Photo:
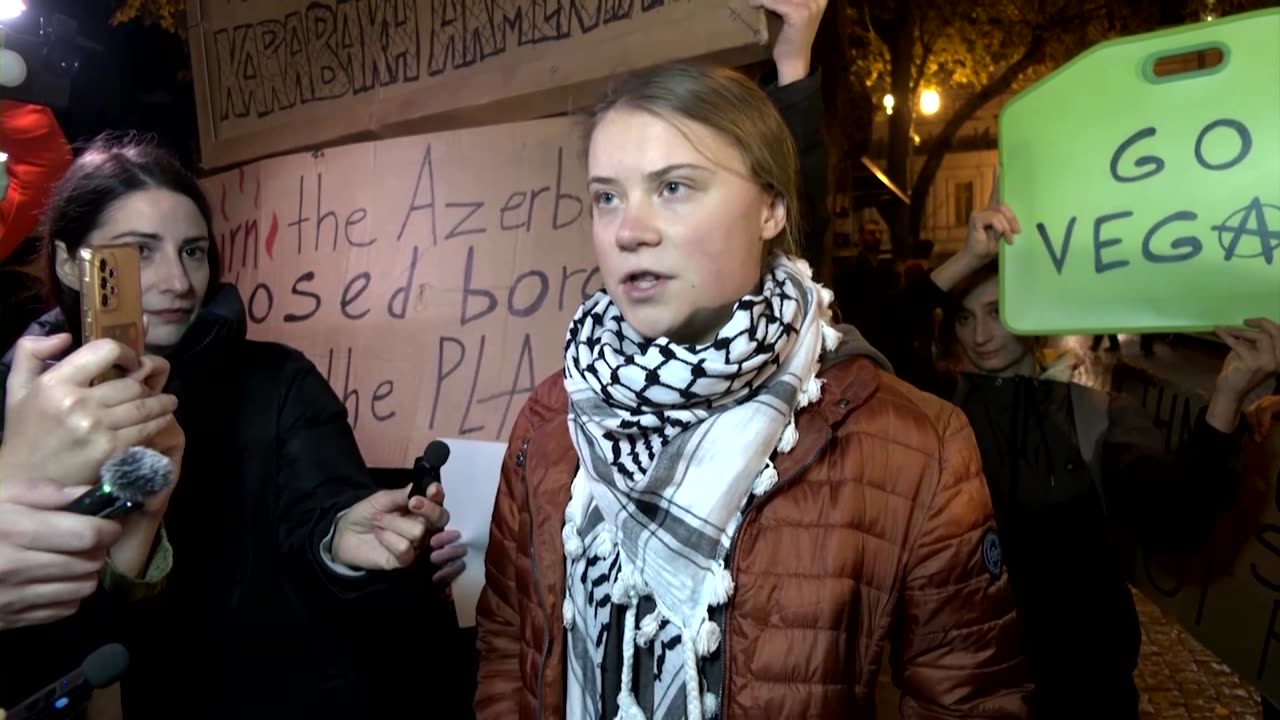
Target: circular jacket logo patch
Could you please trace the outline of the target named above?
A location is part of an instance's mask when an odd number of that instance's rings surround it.
[[[997,534],[995,530],[988,530],[983,537],[981,545],[981,550],[984,563],[989,573],[995,578],[999,578],[1002,573],[1002,554],[1000,542]]]

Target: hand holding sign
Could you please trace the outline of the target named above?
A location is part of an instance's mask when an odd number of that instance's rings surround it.
[[[998,171],[993,177],[993,184],[988,204],[983,208],[975,211],[970,215],[968,232],[963,251],[980,264],[984,264],[992,260],[998,255],[999,242],[1002,237],[1006,243],[1012,244],[1013,235],[1021,232],[1021,228],[1016,217],[1008,206],[1000,202]]]
[[[993,261],[999,255],[1000,241],[1003,237],[1006,244],[1011,244],[1013,235],[1021,230],[1019,221],[1008,206],[1000,202],[998,171],[993,177],[993,183],[990,197],[987,206],[971,213],[966,241],[962,249],[929,274],[934,284],[947,293]]]
[[[747,0],[750,7],[763,8],[780,16],[784,23],[774,43],[773,55],[778,75],[778,84],[782,86],[805,78],[810,74],[811,52],[820,22],[829,0]]]
[[[1215,392],[1241,400],[1248,395],[1260,384],[1280,372],[1280,324],[1264,318],[1246,320],[1244,328],[1217,328],[1214,333],[1232,349],[1225,361],[1217,380]]]

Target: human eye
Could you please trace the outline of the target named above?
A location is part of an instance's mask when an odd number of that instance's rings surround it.
[[[618,200],[617,194],[613,192],[605,190],[594,191],[592,197],[593,203],[596,207],[605,208],[610,207],[616,204]]]
[[[662,184],[661,195],[668,197],[679,197],[687,193],[690,189],[689,185],[682,181],[676,180],[667,180]]]

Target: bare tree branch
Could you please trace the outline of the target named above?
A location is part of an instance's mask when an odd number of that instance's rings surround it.
[[[911,238],[918,238],[923,215],[922,210],[942,161],[959,131],[975,113],[995,98],[1009,90],[1022,74],[1038,62],[1046,44],[1045,35],[1038,33],[1033,33],[1021,55],[1012,63],[1004,68],[997,76],[968,98],[954,111],[929,145],[927,155],[911,191]]]

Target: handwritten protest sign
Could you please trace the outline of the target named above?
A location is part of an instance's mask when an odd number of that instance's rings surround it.
[[[1161,381],[1146,371],[1123,362],[1118,362],[1111,373],[1111,391],[1129,396],[1144,409],[1156,427],[1164,433],[1165,451],[1174,452],[1191,435],[1200,412],[1207,406],[1207,399],[1204,395],[1185,388],[1179,388]]]
[[[620,72],[680,58],[700,58],[734,66],[764,57],[769,34],[764,13],[741,0],[299,0],[192,0],[188,5],[191,43],[204,166],[219,167],[337,141],[364,140],[554,115],[591,100],[600,81]]]
[[[236,284],[247,304],[251,338],[284,342],[308,354],[344,401],[366,461],[375,466],[404,466],[434,436],[504,441],[532,386],[561,367],[567,323],[580,302],[602,285],[592,254],[582,152],[573,120],[559,118],[346,146],[263,161],[202,181],[215,209],[215,232],[226,279]]]
[[[1220,659],[1271,699],[1280,701],[1280,428],[1262,444],[1247,440],[1244,449],[1244,473],[1233,505],[1219,519],[1213,537],[1194,555],[1174,556],[1136,548],[1130,581]],[[1139,369],[1120,362],[1112,377],[1112,389],[1134,399],[1166,434],[1166,449],[1172,452],[1190,436],[1196,418],[1207,402],[1205,396],[1193,389],[1172,386]],[[1206,483],[1233,482],[1225,476],[1198,479]]]
[[[1001,246],[1001,318],[1014,333],[1031,334],[1204,330],[1218,324],[1237,324],[1246,317],[1280,315],[1280,133],[1276,132],[1276,109],[1280,104],[1280,10],[1267,10],[1104,43],[1090,50],[1012,100],[1001,112],[999,134],[1002,197],[1018,216],[1022,229],[1012,246]]]

